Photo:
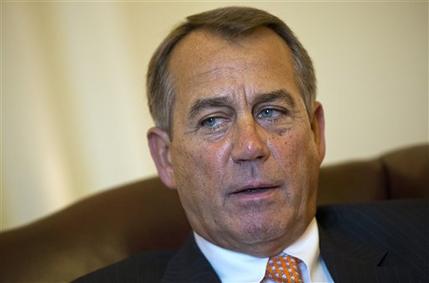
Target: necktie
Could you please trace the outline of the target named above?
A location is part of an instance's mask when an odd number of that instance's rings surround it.
[[[303,282],[298,264],[299,264],[299,259],[285,254],[282,254],[277,256],[269,258],[267,265],[265,278],[268,278],[277,283],[301,283]]]

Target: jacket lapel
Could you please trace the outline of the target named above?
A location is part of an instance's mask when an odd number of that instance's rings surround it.
[[[161,282],[164,283],[192,283],[194,282],[217,283],[221,282],[213,269],[196,244],[193,236],[191,236],[185,244],[171,260],[168,264]]]
[[[384,273],[387,269],[379,267],[388,253],[380,250],[375,251],[366,246],[352,247],[350,244],[346,245],[343,243],[331,241],[331,238],[322,238],[321,236],[320,243],[321,256],[327,266],[328,270],[335,282],[373,282],[375,278],[385,277]],[[383,282],[390,282],[385,280]]]
[[[402,282],[402,280],[408,281],[409,270],[403,269],[398,264],[398,258],[393,250],[391,251],[383,245],[382,239],[379,234],[374,231],[381,228],[378,225],[375,227],[372,222],[365,219],[372,219],[363,213],[364,209],[359,209],[335,207],[325,207],[318,210],[317,217],[319,228],[319,232],[320,250],[321,256],[335,282]]]

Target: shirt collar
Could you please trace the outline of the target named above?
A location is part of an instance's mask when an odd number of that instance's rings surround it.
[[[222,282],[259,282],[264,278],[266,266],[269,258],[261,258],[248,255],[225,249],[214,244],[206,240],[194,232],[195,239],[198,246],[204,255],[210,263]],[[318,260],[319,254],[319,240],[317,223],[314,217],[303,234],[292,244],[286,248],[283,252],[300,259],[306,266],[305,270],[308,274],[302,275],[310,279],[312,271]]]
[[[313,274],[315,270],[315,266],[318,264],[320,252],[319,247],[319,235],[317,221],[314,217],[303,234],[291,245],[287,247],[283,252],[287,254],[295,257],[299,259],[304,263],[306,268],[300,272],[307,274],[302,274],[304,278],[314,278]]]

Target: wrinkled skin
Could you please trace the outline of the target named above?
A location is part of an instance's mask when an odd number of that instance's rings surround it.
[[[174,50],[169,65],[176,95],[173,113],[171,136],[157,128],[152,128],[148,134],[151,152],[161,178],[166,185],[177,190],[191,226],[202,237],[224,248],[262,257],[276,254],[295,241],[304,231],[315,214],[318,173],[325,152],[324,133],[324,116],[322,107],[318,102],[314,102],[308,115],[295,80],[290,49],[280,37],[270,30],[261,27],[250,35],[232,42],[224,39],[218,35],[202,30],[194,31],[182,40]]]

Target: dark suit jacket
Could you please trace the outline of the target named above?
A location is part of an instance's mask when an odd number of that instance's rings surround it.
[[[391,201],[371,204],[327,206],[319,208],[316,216],[318,221],[320,237],[320,251],[329,271],[335,282],[429,282],[429,227],[429,201],[424,199],[419,201]],[[123,261],[80,278],[77,282],[159,282],[166,283],[171,282],[182,283],[201,282],[208,283],[220,281],[216,274],[191,237],[178,252],[146,252],[129,258]]]

